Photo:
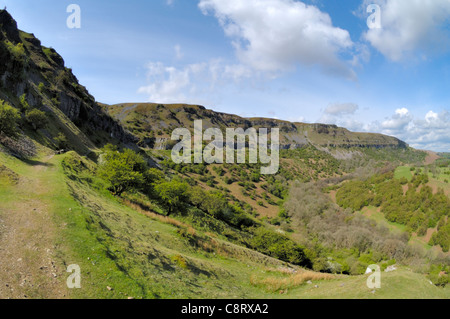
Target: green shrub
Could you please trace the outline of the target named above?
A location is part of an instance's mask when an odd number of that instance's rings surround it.
[[[8,40],[6,40],[5,43],[9,51],[13,56],[16,60],[23,63],[26,62],[26,56],[25,49],[22,43],[19,43],[15,45]]]
[[[259,182],[260,182],[261,175],[259,174],[261,173],[254,172],[256,173],[252,173],[250,177],[250,179],[251,181],[256,183]]]
[[[45,84],[41,82],[40,82],[38,86],[38,89],[40,93],[44,93],[45,89]]]
[[[437,245],[441,246],[444,252],[448,252],[450,249],[450,223],[447,223],[445,226],[441,227],[437,233],[434,233],[429,243],[432,246]]]
[[[188,193],[187,195],[188,185],[185,183],[177,180],[173,180],[168,182],[159,183],[154,186],[155,192],[159,196],[162,206],[166,209],[168,213],[167,215],[171,215],[173,213],[177,210],[182,210],[184,206],[188,200]]]
[[[187,269],[188,267],[188,265],[186,260],[183,256],[179,255],[176,255],[171,258],[172,261],[181,268],[183,269]]]
[[[55,144],[58,149],[67,149],[68,147],[68,142],[67,138],[63,133],[59,133],[53,140]]]
[[[50,100],[52,101],[53,105],[58,106],[60,105],[60,102],[58,98],[56,97],[54,97]]]
[[[120,195],[124,192],[131,189],[142,189],[147,182],[145,176],[148,169],[146,162],[141,156],[128,149],[123,152],[119,152],[117,148],[111,145],[108,145],[103,148],[103,153],[100,162],[98,173],[99,176],[109,183],[109,190],[116,195]]]
[[[450,271],[450,267],[447,265],[440,265],[436,264],[431,266],[429,272],[429,276],[428,276],[431,282],[436,285],[442,287],[444,287],[450,283],[450,278],[448,274]]]
[[[20,96],[20,100],[21,108],[22,112],[26,112],[27,111],[30,109],[30,105],[28,103],[26,99],[26,94],[24,94]]]
[[[298,265],[311,267],[311,263],[305,254],[304,250],[298,245],[288,238],[282,235],[264,228],[260,228],[253,229],[254,235],[250,242],[251,246],[255,249],[263,253],[275,258]]]
[[[20,119],[20,115],[19,111],[11,106],[7,103],[0,99],[0,131],[4,133],[4,134],[8,136],[13,137],[17,136],[18,132],[18,122]]]
[[[31,110],[26,112],[25,118],[28,123],[32,126],[34,130],[40,129],[45,127],[48,123],[48,119],[46,113],[37,109],[33,109]]]

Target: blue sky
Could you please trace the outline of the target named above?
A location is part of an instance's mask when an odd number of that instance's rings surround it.
[[[378,132],[399,137],[417,148],[439,151],[450,151],[450,23],[450,0],[303,0],[153,0],[149,1],[83,0],[0,0],[0,7],[6,7],[17,21],[20,29],[34,33],[44,45],[53,47],[60,53],[83,85],[101,102],[112,104],[126,102],[147,102],[200,104],[214,110],[249,117],[268,117],[294,121],[336,124],[357,131]],[[65,23],[69,15],[65,9],[73,3],[81,7],[81,29],[69,29]],[[369,14],[365,11],[369,4],[377,4],[381,10],[381,29],[370,29],[367,24]]]

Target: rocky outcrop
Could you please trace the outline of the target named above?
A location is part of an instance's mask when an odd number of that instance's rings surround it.
[[[158,132],[158,137],[152,145],[147,144],[148,147],[159,149],[166,149],[172,131],[177,128],[187,128],[193,131],[193,124],[195,120],[202,120],[204,130],[212,127],[221,129],[224,135],[227,128],[267,128],[270,134],[271,129],[276,128],[280,129],[280,148],[284,150],[298,149],[310,144],[322,148],[337,148],[341,149],[364,148],[405,148],[409,146],[396,138],[379,134],[361,133],[355,133],[335,125],[295,123],[273,119],[261,118],[243,118],[236,115],[216,112],[197,105],[167,105],[146,103],[148,104],[121,104],[105,107],[110,114],[131,130],[142,140],[150,140],[152,132]],[[137,130],[135,119],[139,119],[141,125]]]
[[[0,24],[2,27],[3,34],[1,35],[0,36],[0,40],[4,40],[5,37],[14,43],[18,43],[21,41],[18,28],[17,23],[12,17],[6,10],[0,10]]]
[[[3,97],[14,96],[18,98],[25,93],[27,101],[31,106],[40,108],[51,112],[54,107],[58,108],[65,116],[83,131],[103,131],[108,135],[126,144],[135,143],[138,139],[123,129],[120,123],[108,115],[83,86],[81,86],[71,70],[65,67],[64,59],[53,49],[43,47],[40,42],[33,34],[29,34],[19,30],[16,22],[6,10],[0,10],[0,91],[7,92]],[[8,101],[14,105],[14,100]]]

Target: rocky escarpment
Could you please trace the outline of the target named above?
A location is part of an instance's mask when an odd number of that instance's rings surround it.
[[[134,143],[136,138],[124,130],[120,123],[107,114],[83,86],[79,84],[78,80],[73,74],[71,70],[65,67],[64,59],[53,49],[42,46],[40,41],[34,35],[19,30],[16,22],[6,10],[0,10],[0,98],[7,101],[11,104],[17,106],[19,98],[24,95],[29,105],[49,112],[61,111],[67,119],[61,119],[63,122],[68,120],[72,122],[85,133],[103,131],[106,135],[117,139],[124,143]]]
[[[280,149],[298,149],[310,144],[322,148],[339,148],[343,149],[360,148],[373,148],[377,149],[388,148],[408,148],[407,144],[396,138],[380,134],[362,133],[355,133],[335,125],[317,124],[295,123],[273,119],[261,118],[243,118],[235,115],[217,112],[209,110],[202,106],[194,105],[167,105],[147,103],[148,104],[121,104],[104,107],[109,113],[143,141],[143,145],[158,149],[164,149],[170,146],[170,140],[171,132],[176,128],[182,127],[192,129],[194,120],[202,120],[203,129],[212,128],[220,128],[224,133],[226,128],[266,128],[270,130],[277,127],[280,131]]]

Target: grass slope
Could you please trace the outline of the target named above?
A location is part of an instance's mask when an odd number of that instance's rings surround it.
[[[88,187],[79,180],[66,178],[61,163],[67,155],[54,156],[40,152],[40,157],[25,163],[0,152],[0,163],[20,178],[18,183],[1,183],[0,190],[1,239],[14,227],[17,244],[13,247],[2,241],[2,246],[15,266],[8,269],[3,268],[7,260],[3,260],[1,272],[2,282],[8,278],[16,278],[8,281],[9,289],[0,288],[0,297],[27,298],[241,298],[449,298],[448,291],[429,284],[425,277],[405,270],[387,274],[382,289],[373,293],[365,286],[366,276],[351,277],[337,276],[323,282],[322,274],[313,275],[313,286],[288,275],[283,271],[288,265],[245,248],[228,243],[211,234],[203,234],[196,230],[191,230],[181,223],[166,221],[151,214],[145,215],[122,204],[109,194]],[[67,275],[65,268],[71,264],[80,264],[82,276],[82,289],[70,290],[65,286]],[[195,246],[182,230],[194,232],[197,236],[208,236],[212,245],[208,248]],[[275,282],[280,281],[279,288],[271,288],[260,282],[274,282],[275,273]],[[14,220],[20,211],[28,212],[18,222]],[[254,282],[254,277],[263,280]]]

